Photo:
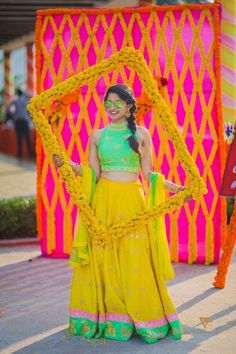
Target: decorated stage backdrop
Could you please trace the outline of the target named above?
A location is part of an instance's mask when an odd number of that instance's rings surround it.
[[[127,8],[87,10],[83,9],[49,10],[37,12],[36,31],[37,69],[37,91],[41,92],[89,66],[98,63],[124,47],[131,46],[141,50],[153,74],[157,79],[164,78],[168,84],[162,93],[170,106],[180,130],[193,157],[208,187],[208,193],[199,201],[192,201],[166,218],[172,261],[197,262],[209,264],[218,261],[221,237],[223,233],[220,224],[225,222],[225,203],[217,197],[224,166],[223,137],[221,115],[221,106],[219,48],[219,4],[159,7]],[[145,97],[140,80],[135,72],[126,68],[103,75],[94,86],[85,86],[60,101],[47,113],[62,147],[71,159],[86,164],[88,155],[88,138],[92,131],[109,123],[102,102],[106,90],[111,84],[124,83],[132,87],[137,98]],[[37,192],[37,205],[38,233],[41,238],[43,255],[59,257],[70,254],[74,225],[77,209],[70,198],[59,175],[52,162],[45,152],[38,137],[37,142],[37,169],[38,173]],[[155,109],[148,109],[140,122],[148,128],[153,139],[155,170],[163,172],[167,178],[179,183],[186,184],[185,174],[179,163],[177,156],[161,124],[156,120]]]
[[[222,92],[223,112],[223,116],[225,123],[231,123],[232,125],[236,124],[236,50],[235,52],[236,44],[236,0],[220,0],[222,7],[222,33],[221,37],[222,73]]]

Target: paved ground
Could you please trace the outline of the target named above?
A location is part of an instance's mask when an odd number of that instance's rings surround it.
[[[0,247],[0,353],[39,354],[92,354],[148,354],[166,354],[170,353],[181,354],[198,353],[231,354],[236,353],[236,254],[232,262],[227,280],[227,287],[222,290],[216,289],[211,286],[217,266],[212,266],[176,264],[176,279],[169,284],[169,291],[178,309],[183,326],[184,333],[182,341],[177,341],[167,338],[153,345],[148,345],[142,342],[139,338],[135,338],[126,343],[103,340],[86,340],[79,337],[67,337],[66,332],[71,271],[65,259],[52,259],[40,257],[40,249],[36,244],[29,246],[22,246]],[[17,160],[0,154],[0,198],[7,198],[19,195],[35,195],[35,184],[36,176],[34,163],[26,162],[18,164]],[[201,316],[209,319],[209,323],[205,327],[200,320]]]
[[[184,331],[183,340],[178,341],[168,338],[162,340],[158,343],[151,345],[144,344],[139,338],[135,338],[126,343],[104,340],[86,340],[79,337],[66,337],[68,299],[71,275],[71,270],[67,265],[67,261],[63,259],[52,259],[39,257],[40,252],[38,246],[23,247],[0,248],[0,286],[1,290],[0,297],[1,310],[0,317],[0,353],[39,354],[54,354],[58,353],[65,354],[75,353],[84,354],[147,354],[164,354],[173,353],[177,354],[198,353],[231,354],[235,353],[236,339],[236,266],[236,256],[235,255],[228,275],[227,287],[222,290],[213,288],[211,284],[217,267],[211,266],[178,264],[175,266],[176,272],[176,279],[169,284],[169,290],[178,308]],[[210,321],[206,327],[200,322],[200,317],[207,317]]]
[[[19,160],[11,156],[0,153],[0,198],[9,198],[19,196],[32,196],[36,194],[36,167],[34,162],[25,160]]]

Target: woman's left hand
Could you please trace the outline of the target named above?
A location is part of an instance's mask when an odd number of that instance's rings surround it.
[[[185,190],[186,188],[186,187],[176,184],[168,180],[165,180],[165,189],[166,187],[168,191],[174,193],[178,193]],[[184,196],[184,203],[188,202],[193,199],[191,194]]]

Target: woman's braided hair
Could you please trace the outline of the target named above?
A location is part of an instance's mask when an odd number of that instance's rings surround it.
[[[130,130],[132,134],[128,139],[129,143],[129,146],[137,153],[139,153],[139,144],[135,136],[136,131],[137,127],[136,126],[134,113],[136,110],[136,102],[133,93],[129,87],[123,84],[118,84],[111,86],[107,91],[104,98],[104,101],[106,101],[110,93],[114,93],[118,95],[120,99],[124,101],[128,104],[132,104],[132,106],[129,110],[130,114],[130,117],[126,118],[128,123],[128,127]]]

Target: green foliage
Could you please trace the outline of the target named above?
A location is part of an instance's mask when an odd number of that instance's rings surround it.
[[[6,239],[26,237],[32,237],[36,236],[36,202],[35,198],[27,198],[17,197],[19,198],[8,199],[4,199],[0,200],[0,239]]]
[[[4,113],[2,111],[2,107],[0,103],[0,122],[3,122],[5,119]]]
[[[233,198],[227,198],[227,221],[228,225],[230,221],[230,217],[231,217],[233,212],[234,202],[235,202]]]

